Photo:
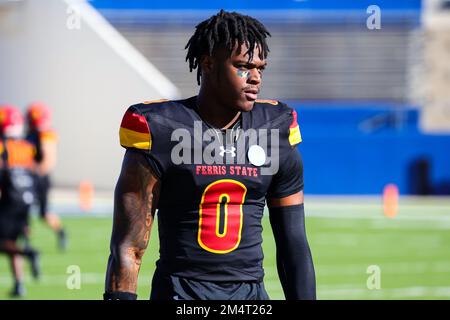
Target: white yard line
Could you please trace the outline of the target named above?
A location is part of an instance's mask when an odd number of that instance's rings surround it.
[[[66,283],[71,275],[57,274],[59,275],[45,275],[44,273],[38,281],[34,281],[29,275],[25,275],[25,282],[28,284],[35,283],[39,285],[57,285],[66,286]],[[81,288],[85,284],[104,284],[105,278],[105,273],[82,273],[81,278]],[[4,284],[12,282],[12,277],[3,275],[0,278],[0,287]],[[152,276],[139,276],[139,282],[150,284]]]
[[[352,212],[344,210],[334,210],[326,211],[322,209],[320,210],[311,210],[307,213],[307,217],[328,218],[344,219],[371,220],[390,220],[395,221],[395,220],[418,221],[432,221],[437,222],[446,221],[450,222],[450,207],[448,210],[448,215],[432,214],[425,214],[421,216],[408,214],[398,214],[394,219],[389,219],[383,216],[381,212],[378,214],[370,212],[364,212],[364,210],[360,210],[356,212],[352,208]]]
[[[362,288],[345,288],[339,289],[339,285],[334,288],[318,287],[318,299],[361,299],[365,298],[378,299],[384,299],[389,298],[393,299],[400,298],[409,298],[432,297],[450,297],[450,287],[430,286],[420,286],[396,288],[391,288],[375,290],[371,290]]]
[[[410,298],[433,297],[450,297],[450,286],[415,286],[395,288],[382,288],[378,290],[370,290],[365,288],[361,288],[359,284],[341,284],[343,285],[324,286],[318,285],[318,299],[363,299]],[[44,275],[38,283],[44,285],[66,286],[68,275]],[[104,273],[86,273],[82,275],[81,286],[81,291],[84,285],[99,285],[104,283]],[[280,287],[278,283],[274,281],[266,281],[265,285],[268,290],[279,291]],[[150,287],[151,276],[141,276],[140,281],[141,285]],[[11,278],[6,276],[0,276],[0,283],[2,287],[11,283]],[[33,282],[29,276],[26,276],[26,283],[29,284]]]
[[[435,261],[431,262],[413,261],[409,262],[383,263],[385,262],[377,263],[375,262],[370,265],[378,265],[381,270],[381,275],[386,274],[392,275],[393,274],[407,274],[440,273],[449,274],[450,279],[450,261]],[[340,275],[342,276],[347,275],[367,275],[366,271],[370,264],[356,264],[334,265],[326,265],[316,264],[316,272],[319,276]],[[264,266],[266,273],[276,273],[276,266]]]

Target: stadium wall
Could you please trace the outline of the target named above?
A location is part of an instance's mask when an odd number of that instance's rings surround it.
[[[163,97],[172,98],[178,94],[177,89],[135,50],[105,21],[93,12],[87,16],[81,15],[81,29],[71,30],[67,28],[68,19],[76,13],[77,7],[65,1],[11,1],[0,7],[0,103],[7,102],[23,106],[33,100],[43,100],[53,107],[55,126],[60,134],[60,160],[54,176],[58,186],[76,186],[80,180],[89,179],[98,187],[112,190],[118,173],[123,152],[118,145],[117,131],[121,116],[126,106],[139,101]],[[386,104],[377,102],[363,103],[355,101],[348,103],[301,103],[289,101],[297,110],[304,140],[300,147],[305,163],[305,192],[311,194],[379,194],[387,183],[396,183],[403,194],[449,194],[450,174],[450,135],[424,134],[418,129],[419,110],[412,106]],[[417,10],[419,6],[414,5],[405,9]],[[92,1],[96,5],[107,1]],[[172,61],[184,61],[174,56]],[[349,1],[335,2],[328,3],[354,3]],[[113,1],[119,8],[121,1]],[[401,1],[389,3],[406,4]],[[167,38],[157,37],[161,41]]]
[[[118,176],[124,151],[119,144],[118,132],[122,116],[129,105],[147,100],[178,97],[178,89],[135,49],[94,9],[87,2],[76,0],[25,0],[23,1],[0,1],[0,103],[10,103],[23,108],[32,101],[41,101],[49,105],[53,112],[53,124],[59,135],[58,163],[53,176],[55,184],[59,186],[77,187],[81,180],[90,180],[95,187],[112,190]]]
[[[342,0],[338,1],[334,0],[295,1],[289,0],[217,0],[213,1],[195,0],[188,1],[182,0],[170,0],[172,1],[160,0],[145,1],[139,0],[91,0],[91,3],[96,7],[101,9],[105,8],[120,9],[145,9],[194,10],[204,10],[222,8],[229,10],[255,9],[270,10],[284,9],[291,10],[357,10],[366,8],[371,5],[376,4],[381,7],[391,10],[420,10],[422,4],[422,0],[377,0],[376,3],[372,0]]]
[[[395,105],[383,103],[328,103],[324,104],[289,102],[296,108],[304,142],[299,147],[304,161],[305,193],[314,194],[381,194],[385,185],[392,183],[397,185],[401,194],[436,195],[450,194],[450,134],[425,134],[419,128],[420,110],[413,106]]]

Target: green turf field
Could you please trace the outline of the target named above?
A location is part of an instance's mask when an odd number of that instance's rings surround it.
[[[308,235],[316,269],[319,299],[450,299],[450,211],[449,200],[402,200],[400,214],[394,219],[383,218],[379,204],[372,199],[336,199],[314,198],[306,204]],[[33,220],[33,242],[42,252],[43,276],[38,283],[30,278],[28,264],[26,283],[28,299],[100,299],[102,294],[111,225],[111,218],[88,216],[84,217],[65,217],[64,222],[71,238],[68,253],[58,253],[54,236],[40,221]],[[264,218],[265,281],[267,290],[272,299],[282,299],[283,296],[276,272],[274,243],[268,219]],[[155,227],[141,270],[138,293],[141,299],[148,299],[151,278],[157,255],[157,235]],[[12,284],[9,268],[5,256],[0,256],[0,299],[8,299],[8,292]],[[380,289],[369,290],[367,286],[367,268],[372,265],[378,266],[381,273]],[[81,273],[81,289],[68,289],[68,266],[79,266]]]

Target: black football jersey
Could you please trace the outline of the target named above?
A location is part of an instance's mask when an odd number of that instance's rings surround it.
[[[28,206],[32,204],[35,199],[36,186],[35,175],[33,171],[35,163],[35,155],[36,151],[34,146],[29,141],[22,139],[16,139],[10,138],[0,142],[0,157],[2,161],[0,172],[0,188],[2,192],[0,199],[2,203],[14,206]]]
[[[158,226],[160,242],[160,257],[156,266],[165,273],[183,277],[209,281],[260,281],[263,277],[262,226],[261,222],[266,198],[284,197],[303,190],[302,161],[296,146],[302,141],[295,111],[281,102],[269,100],[257,100],[251,112],[243,112],[235,125],[229,130],[224,131],[212,127],[201,118],[197,110],[196,96],[185,100],[171,101],[163,100],[148,102],[131,106],[124,115],[120,130],[120,142],[123,147],[145,154],[149,164],[161,181],[161,189],[158,204]]]

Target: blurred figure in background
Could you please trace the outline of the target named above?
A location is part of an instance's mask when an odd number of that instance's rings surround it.
[[[17,240],[20,236],[24,236],[27,226],[29,209],[35,198],[35,180],[34,173],[37,163],[41,157],[33,145],[24,139],[24,122],[23,117],[18,109],[12,106],[1,106],[0,111],[0,146],[1,160],[0,187],[1,191],[0,204],[0,252],[5,253],[9,256],[15,283],[11,296],[22,296],[26,294],[23,282],[23,255],[30,260],[33,278],[38,278],[40,272],[39,263],[39,253],[29,245],[24,248],[20,247]]]
[[[40,161],[37,167],[37,194],[40,218],[44,220],[45,222],[57,235],[59,248],[64,251],[67,247],[67,237],[59,216],[54,213],[48,211],[48,196],[51,185],[50,177],[49,176],[56,163],[57,145],[57,136],[55,131],[51,129],[51,114],[49,109],[44,103],[36,102],[29,105],[27,111],[27,126],[28,124],[27,140],[34,145],[42,156],[42,161]]]

